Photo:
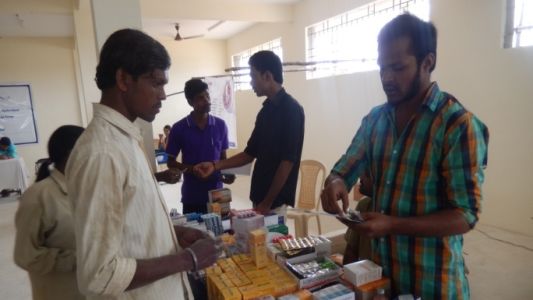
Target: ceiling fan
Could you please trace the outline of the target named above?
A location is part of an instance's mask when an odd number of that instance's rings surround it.
[[[194,35],[190,36],[181,36],[180,31],[180,25],[179,23],[175,23],[176,34],[174,40],[179,41],[187,39],[191,39],[200,38],[205,36],[205,34]],[[219,20],[221,21],[218,21],[214,24],[207,28],[207,32],[209,32],[219,26],[225,22],[224,20]]]

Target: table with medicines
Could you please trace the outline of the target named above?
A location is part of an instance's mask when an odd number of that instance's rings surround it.
[[[372,300],[390,291],[390,280],[381,276],[381,267],[368,260],[343,266],[331,259],[331,241],[322,236],[312,236],[301,238],[293,238],[288,234],[283,217],[276,215],[263,216],[252,210],[231,211],[231,219],[224,222],[218,213],[178,215],[175,210],[170,213],[175,224],[182,224],[204,230],[208,230],[223,241],[224,253],[214,265],[189,277],[196,299],[279,299],[283,300],[302,299],[355,299]]]

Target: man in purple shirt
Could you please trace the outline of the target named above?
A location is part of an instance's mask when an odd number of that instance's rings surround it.
[[[223,175],[219,172],[214,173],[206,179],[197,178],[192,171],[194,165],[204,161],[218,161],[226,158],[226,150],[228,146],[228,128],[223,120],[210,114],[210,98],[207,84],[199,79],[192,79],[186,82],[184,90],[185,96],[189,104],[193,107],[193,112],[173,125],[169,135],[166,150],[168,158],[167,166],[171,169],[180,169],[184,175],[184,181],[182,187],[182,193],[183,213],[198,212],[207,214],[208,190],[221,188],[223,183],[231,184],[236,178],[232,175]],[[182,159],[180,163],[176,159],[181,151]]]

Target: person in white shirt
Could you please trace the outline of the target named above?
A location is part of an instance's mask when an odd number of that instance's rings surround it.
[[[96,84],[102,92],[100,102],[94,105],[94,117],[72,151],[66,170],[67,185],[74,212],[78,270],[78,283],[81,291],[92,299],[188,299],[182,272],[204,268],[214,264],[222,248],[206,233],[195,229],[173,225],[165,202],[147,159],[140,130],[133,122],[138,118],[149,122],[153,121],[161,106],[161,101],[166,98],[164,87],[168,80],[167,71],[170,65],[170,59],[166,50],[160,43],[138,30],[124,29],[112,33],[103,46],[96,72]]]
[[[40,166],[35,184],[29,187],[22,196],[15,217],[16,235],[14,253],[15,264],[28,271],[31,283],[33,300],[77,300],[86,298],[80,293],[76,280],[76,267],[75,242],[71,206],[67,194],[64,176],[64,169],[69,155],[76,141],[83,132],[83,127],[71,125],[64,125],[55,130],[49,139],[48,146],[49,159]],[[53,165],[52,172],[48,169]]]

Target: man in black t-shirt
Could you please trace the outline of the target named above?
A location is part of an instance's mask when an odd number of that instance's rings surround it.
[[[258,97],[266,96],[267,98],[257,116],[255,126],[244,151],[224,160],[200,163],[194,167],[194,172],[205,178],[215,171],[241,166],[256,160],[252,177],[250,197],[254,207],[257,211],[263,214],[289,206],[294,206],[297,180],[303,144],[305,118],[303,108],[293,97],[286,93],[283,87],[282,63],[278,56],[271,51],[259,51],[250,57],[249,62],[252,88]]]

